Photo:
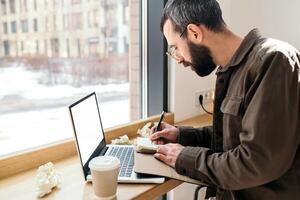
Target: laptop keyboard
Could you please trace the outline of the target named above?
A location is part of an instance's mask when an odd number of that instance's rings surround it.
[[[134,157],[133,148],[131,147],[109,147],[112,148],[110,152],[108,154],[109,156],[113,156],[119,158],[121,166],[120,165],[119,177],[130,177],[132,173],[134,164]]]

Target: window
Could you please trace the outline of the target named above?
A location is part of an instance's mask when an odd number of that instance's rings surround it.
[[[56,15],[53,15],[53,30],[56,31],[57,30],[57,26]]]
[[[3,40],[4,54],[5,56],[9,56],[10,54],[10,45],[9,41],[5,40],[4,42]]]
[[[37,8],[37,4],[36,0],[33,1],[34,5],[34,9],[36,12]]]
[[[66,39],[66,42],[67,54],[68,59],[70,56],[70,46],[69,39]]]
[[[81,48],[80,39],[77,39],[77,55],[80,59],[81,55]]]
[[[72,4],[79,4],[81,1],[82,0],[71,0]]]
[[[48,47],[47,40],[44,40],[44,54],[47,58],[48,54],[48,49],[47,51]]]
[[[1,0],[1,15],[6,15],[7,11],[6,13],[6,0]]]
[[[70,21],[71,22],[70,25],[70,29],[73,30],[78,30],[82,28],[82,13],[72,13]]]
[[[68,29],[67,18],[68,17],[65,13],[65,15],[63,15],[63,30],[67,30]]]
[[[52,57],[59,57],[59,40],[58,38],[54,38],[52,39],[51,40],[51,49]]]
[[[48,32],[49,30],[49,26],[48,17],[45,17],[45,32]]]
[[[21,29],[23,33],[27,33],[28,31],[28,21],[26,20],[21,20]]]
[[[22,40],[20,44],[21,48],[21,54],[23,54],[24,48],[24,42]]]
[[[17,32],[16,21],[12,21],[11,24],[11,33],[16,33]]]
[[[16,12],[15,5],[15,0],[9,0],[10,13],[13,14]]]
[[[6,19],[0,18],[0,25],[6,23],[8,19],[21,19],[20,21],[8,22],[9,30],[5,37],[0,37],[0,146],[0,156],[73,137],[73,132],[67,107],[80,98],[94,91],[97,93],[103,126],[106,128],[136,120],[141,117],[141,101],[140,48],[141,43],[139,39],[140,31],[138,18],[141,18],[139,6],[141,0],[124,0],[120,1],[112,0],[91,1],[83,3],[79,0],[72,0],[64,1],[64,8],[60,2],[55,5],[57,9],[53,10],[52,1],[36,1],[38,6],[43,3],[43,15],[34,11],[33,1],[28,1],[28,10],[29,16],[20,13],[20,9],[15,10],[14,14],[8,11]],[[88,11],[91,11],[91,27],[88,28],[86,17]],[[32,28],[40,34],[27,34]],[[5,0],[0,0],[2,13]],[[16,22],[20,28],[19,34],[14,34],[17,30]],[[17,54],[17,47],[19,51],[19,57]],[[26,0],[23,4],[23,12]],[[127,11],[127,15],[122,12]],[[128,19],[124,20],[125,15]],[[56,30],[54,21],[56,21]]]
[[[92,10],[94,11],[89,11],[88,14],[88,26],[89,28],[94,27],[98,27],[98,18],[97,20],[98,16],[98,10]]]
[[[39,53],[39,42],[40,41],[36,40],[36,55],[40,54]]]
[[[23,0],[24,11],[27,12],[28,11],[27,4],[27,0]]]
[[[27,12],[27,0],[19,0],[19,5],[21,14],[23,12]]]
[[[3,34],[7,34],[8,32],[8,27],[7,22],[4,22],[3,25]]]
[[[38,30],[38,21],[39,20],[35,19],[33,21],[33,28],[34,32],[37,32]]]

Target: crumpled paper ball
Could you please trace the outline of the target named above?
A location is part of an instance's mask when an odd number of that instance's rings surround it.
[[[149,122],[148,123],[144,125],[145,126],[140,129],[139,128],[137,132],[140,136],[148,138],[150,137],[152,133],[151,128],[152,124],[153,123]]]
[[[131,143],[127,135],[122,135],[124,136],[121,136],[117,139],[115,139],[111,141],[111,144],[118,145],[130,145]]]
[[[38,169],[37,180],[37,196],[41,198],[42,197],[51,192],[53,188],[58,186],[61,182],[61,178],[60,174],[57,173],[54,168],[54,164],[51,162],[49,162],[45,164],[40,166]]]

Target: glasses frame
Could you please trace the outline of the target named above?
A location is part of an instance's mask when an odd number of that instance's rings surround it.
[[[167,55],[175,59],[176,59],[175,50],[176,52],[177,47],[175,46],[170,47],[169,49],[166,53],[166,55]],[[186,27],[180,35],[180,39],[182,37],[185,32],[186,32],[187,28]]]

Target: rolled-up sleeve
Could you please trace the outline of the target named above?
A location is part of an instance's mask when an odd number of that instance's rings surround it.
[[[239,135],[240,143],[238,146],[228,151],[220,153],[213,153],[210,148],[196,147],[185,147],[178,157],[175,166],[177,172],[203,181],[207,183],[216,185],[221,188],[231,190],[239,190],[264,184],[276,179],[283,175],[291,166],[298,148],[300,138],[299,129],[299,63],[295,62],[281,52],[276,52],[265,59],[261,60],[261,66],[252,85],[255,89],[255,93],[251,95],[242,120],[242,130]]]

